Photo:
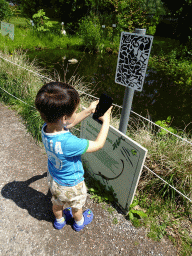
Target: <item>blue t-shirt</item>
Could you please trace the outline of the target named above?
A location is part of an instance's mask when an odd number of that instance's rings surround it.
[[[46,133],[45,130],[46,126],[46,122],[42,128],[42,139],[48,158],[48,171],[55,181],[61,185],[66,186],[74,186],[84,180],[84,171],[83,166],[81,160],[81,155],[85,153],[89,146],[89,141],[85,139],[81,139],[71,134],[67,129],[64,131],[52,133]]]

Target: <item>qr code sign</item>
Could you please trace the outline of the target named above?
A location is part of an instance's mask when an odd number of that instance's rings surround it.
[[[116,73],[115,82],[124,86],[129,87],[133,89],[138,91],[142,91],[146,71],[149,57],[153,40],[153,36],[144,35],[138,35],[133,33],[123,32],[122,31],[119,52]]]

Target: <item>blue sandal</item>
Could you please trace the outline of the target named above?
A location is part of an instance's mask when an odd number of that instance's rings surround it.
[[[63,212],[65,216],[65,217],[64,221],[61,223],[56,221],[56,218],[54,222],[54,227],[57,229],[61,229],[67,224],[65,223],[69,223],[72,219],[73,218],[72,213],[71,207],[69,207],[65,209],[64,208]]]
[[[89,209],[85,210],[83,213],[84,221],[83,225],[80,226],[76,224],[75,219],[73,224],[73,228],[75,231],[79,231],[81,230],[93,220],[93,212]]]

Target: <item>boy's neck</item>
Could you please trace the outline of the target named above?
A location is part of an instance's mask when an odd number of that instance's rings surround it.
[[[63,124],[55,123],[54,124],[48,123],[46,128],[46,132],[49,133],[53,133],[58,132],[65,131],[64,126]]]

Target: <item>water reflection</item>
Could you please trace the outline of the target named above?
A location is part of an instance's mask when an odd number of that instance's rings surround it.
[[[47,50],[31,52],[27,52],[31,60],[37,58],[39,65],[47,69],[52,75],[55,68],[63,81],[65,73],[68,81],[72,75],[76,75],[83,76],[85,81],[92,83],[92,89],[94,89],[94,95],[99,97],[101,93],[106,92],[114,99],[114,102],[122,107],[125,87],[115,83],[115,76],[117,61],[117,55],[111,55],[107,54],[103,55],[90,54],[72,50],[57,49],[59,50]],[[171,81],[169,77],[165,77],[163,73],[148,68],[142,92],[135,91],[133,101],[132,109],[136,112],[146,117],[149,113],[153,121],[164,120],[169,116],[173,117],[172,125],[182,129],[191,121],[190,113],[192,113],[191,98],[192,94],[191,90],[185,92],[183,91]],[[67,65],[68,60],[74,59],[73,58],[79,61],[75,64]]]

